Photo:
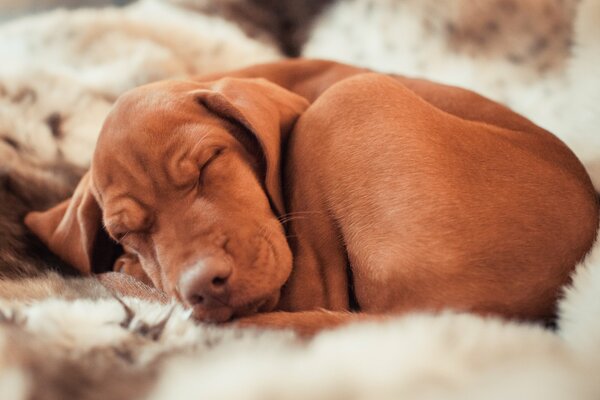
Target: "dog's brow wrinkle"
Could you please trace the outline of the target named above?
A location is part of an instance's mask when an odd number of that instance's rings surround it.
[[[194,173],[197,169],[194,163],[190,161],[189,157],[190,151],[181,152],[182,146],[177,145],[175,146],[170,146],[164,154],[165,162],[160,163],[161,167],[161,171],[164,176],[165,181],[173,185],[177,188],[188,186],[195,178]]]
[[[150,210],[150,207],[140,200],[128,194],[124,193],[110,198],[109,203],[126,202],[119,207],[112,205],[110,212],[107,212],[107,207],[104,207],[105,213],[103,220],[103,225],[107,232],[125,226],[127,230],[140,231],[149,229],[153,222],[153,215]]]
[[[204,134],[204,135],[199,138],[196,142],[193,147],[193,149],[195,149],[207,138],[209,134],[207,133]]]
[[[122,145],[132,150],[128,154],[127,159],[118,156],[114,157],[111,154],[109,158],[101,159],[103,165],[104,164],[110,165],[113,168],[100,167],[100,170],[118,171],[118,173],[113,173],[103,174],[107,181],[104,186],[109,187],[115,183],[121,181],[132,182],[136,182],[141,186],[146,187],[150,186],[153,182],[148,176],[147,167],[150,163],[141,158],[140,152],[134,151],[136,145],[129,141]]]
[[[147,171],[149,171],[152,165],[152,163],[144,157],[141,152],[137,151],[131,151],[135,166],[139,166],[142,172],[137,174],[135,174],[130,162],[125,163],[125,169],[131,177],[137,181],[141,181],[145,179],[152,187],[155,191],[157,189],[155,180],[149,178]]]

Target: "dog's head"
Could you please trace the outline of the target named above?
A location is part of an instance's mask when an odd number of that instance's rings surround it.
[[[90,273],[115,260],[115,249],[122,248],[125,254],[118,259],[120,263],[139,264],[154,285],[193,307],[195,317],[204,320],[224,321],[230,318],[272,309],[277,303],[280,290],[291,272],[291,253],[278,217],[284,210],[280,178],[280,147],[295,121],[308,105],[305,99],[265,80],[227,78],[208,84],[180,81],[160,82],[135,89],[121,96],[106,120],[99,137],[91,169],[80,183],[71,199],[46,212],[28,214],[26,223],[53,251],[84,273]]]

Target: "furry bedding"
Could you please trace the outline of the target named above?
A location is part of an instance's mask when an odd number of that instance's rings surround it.
[[[87,166],[100,125],[112,102],[124,90],[152,80],[237,67],[283,57],[276,35],[250,34],[252,26],[223,11],[208,11],[203,0],[146,0],[121,9],[57,11],[0,25],[0,210],[0,391],[2,399],[386,399],[390,398],[461,399],[469,398],[600,399],[600,322],[600,245],[596,245],[574,274],[572,285],[564,289],[556,329],[450,312],[437,315],[414,313],[385,323],[362,323],[323,333],[308,342],[290,333],[235,329],[195,323],[181,306],[150,303],[131,298],[116,298],[92,278],[77,277],[24,230],[20,221],[27,210],[44,208],[67,196]],[[444,5],[430,0],[348,0],[332,4],[313,19],[302,50],[305,55],[334,58],[382,70],[422,76],[471,88],[505,103],[557,134],[580,156],[598,189],[600,185],[600,73],[596,66],[600,60],[600,4],[596,0],[566,1],[454,1]],[[244,1],[221,0],[225,10]],[[247,2],[260,11],[261,1]],[[255,28],[264,34],[266,23]]]

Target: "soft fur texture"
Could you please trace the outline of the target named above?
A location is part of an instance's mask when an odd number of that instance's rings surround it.
[[[6,399],[208,399],[393,398],[462,399],[466,398],[597,399],[600,395],[597,372],[600,367],[600,301],[600,244],[580,265],[561,305],[557,333],[542,328],[462,315],[413,315],[383,324],[361,324],[321,335],[307,344],[289,334],[218,328],[191,323],[183,309],[175,307],[164,326],[165,319],[173,306],[123,299],[133,313],[131,320],[126,307],[90,278],[72,280],[53,275],[30,279],[0,281],[1,310],[0,325],[0,393]],[[0,152],[2,175],[11,170],[10,185],[2,188],[2,224],[12,224],[8,232],[28,268],[36,262],[40,268],[52,263],[36,244],[22,248],[24,231],[12,209],[21,213],[65,197],[81,172],[64,162],[64,158],[85,167],[105,111],[120,90],[185,70],[172,66],[171,46],[206,48],[221,32],[206,21],[227,27],[222,43],[233,50],[227,58],[199,56],[197,65],[213,70],[261,61],[279,54],[273,47],[245,39],[232,24],[213,17],[182,15],[179,10],[153,2],[161,18],[138,13],[138,22],[146,27],[140,31],[135,52],[124,43],[120,52],[99,51],[105,60],[84,56],[62,39],[27,50],[26,42],[44,43],[57,32],[87,14],[86,28],[77,31],[70,39],[77,41],[94,31],[88,38],[98,39],[111,28],[128,29],[122,18],[142,6],[137,5],[124,11],[51,13],[0,27],[0,83],[0,136],[5,137]],[[459,64],[471,67],[455,69],[452,54],[429,65],[445,74],[424,71],[421,75],[473,87],[496,99],[505,100],[539,124],[560,134],[582,159],[598,185],[599,138],[598,22],[600,5],[596,0],[582,0],[577,8],[576,48],[553,73],[543,74],[533,71],[525,82],[501,61],[464,57]],[[311,46],[323,45],[321,56],[347,55],[354,46],[378,48],[369,30],[376,23],[355,13],[357,38],[347,40],[347,33],[331,26],[343,8],[357,2],[348,1],[335,7],[318,22],[332,27],[327,35],[310,41]],[[416,49],[386,50],[369,57],[375,68],[386,69],[385,58],[417,59]],[[505,88],[487,89],[476,80],[512,76]],[[421,43],[423,56],[430,54],[414,25],[401,24],[414,43]],[[152,31],[158,32],[170,21],[166,36],[170,44],[160,47]],[[96,25],[90,15],[108,15],[116,24]],[[344,45],[325,47],[329,36],[343,35]],[[3,271],[18,264],[1,254]],[[51,135],[58,125],[63,128],[60,140]],[[29,67],[37,56],[44,60],[32,71]],[[47,118],[57,110],[63,118]],[[20,202],[20,198],[36,198],[35,202]],[[400,41],[401,35],[389,34],[394,41]],[[195,54],[184,50],[182,59]],[[7,71],[9,64],[21,66]]]
[[[574,150],[588,170],[596,187],[600,190],[600,146],[598,100],[600,89],[600,71],[597,67],[600,55],[600,23],[600,5],[597,1],[551,0],[529,1],[505,0],[481,1],[462,0],[447,2],[412,0],[399,2],[394,0],[350,0],[336,3],[319,18],[302,53],[305,57],[323,57],[365,66],[379,70],[417,76],[468,88],[507,105],[558,136]]]
[[[596,235],[598,215],[597,196],[582,165],[568,148],[555,137],[498,104],[463,89],[397,76],[367,73],[361,68],[319,60],[302,59],[255,65],[208,83],[204,79],[166,80],[138,87],[120,96],[105,121],[96,144],[92,166],[71,197],[50,210],[28,214],[24,223],[57,255],[84,273],[124,270],[189,305],[198,320],[223,322],[231,318],[275,310],[295,312],[322,309],[347,313],[353,303],[364,313],[392,314],[418,310],[456,309],[526,320],[552,319],[560,288],[569,281],[572,270],[591,247]],[[284,232],[280,218],[289,219]],[[469,143],[467,152],[457,142]]]

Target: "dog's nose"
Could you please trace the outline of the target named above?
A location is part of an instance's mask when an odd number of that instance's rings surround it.
[[[222,259],[210,257],[202,260],[198,262],[182,274],[179,283],[179,288],[182,298],[191,306],[196,306],[201,305],[205,307],[210,308],[224,305],[229,295],[229,278],[232,272],[232,267],[230,263]]]

